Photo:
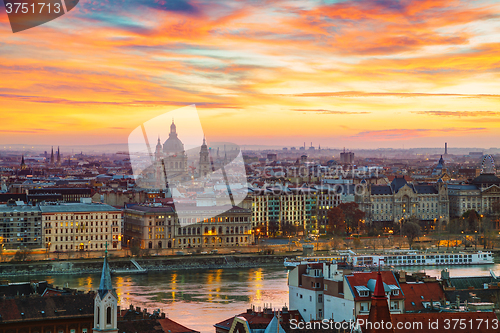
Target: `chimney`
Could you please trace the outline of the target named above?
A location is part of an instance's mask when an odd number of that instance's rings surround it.
[[[165,319],[165,313],[162,312],[161,315],[161,319]]]

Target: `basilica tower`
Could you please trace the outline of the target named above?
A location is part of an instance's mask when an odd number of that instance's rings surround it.
[[[206,177],[211,171],[211,163],[209,157],[209,152],[206,143],[205,139],[204,137],[203,142],[203,143],[200,150],[199,173],[200,178],[201,177]]]

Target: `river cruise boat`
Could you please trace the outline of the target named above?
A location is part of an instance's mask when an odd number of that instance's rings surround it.
[[[292,269],[300,264],[327,262],[337,261],[340,265],[348,265],[352,267],[367,267],[388,266],[430,266],[471,265],[494,264],[492,252],[485,252],[481,251],[473,252],[445,253],[434,253],[426,252],[406,251],[402,250],[398,252],[383,254],[367,254],[365,255],[357,254],[349,250],[347,251],[338,251],[336,255],[325,257],[298,257],[294,259],[285,258],[284,266],[290,269]]]
[[[442,253],[410,252],[405,253],[376,255],[377,254],[363,255],[358,255],[352,256],[352,265],[356,266],[436,266],[447,265],[445,266],[456,265],[471,265],[494,264],[492,252],[486,252],[478,251],[476,252]]]
[[[357,254],[350,250],[346,251],[337,251],[335,255],[329,256],[298,256],[293,259],[285,258],[284,262],[284,266],[289,269],[292,269],[297,266],[301,264],[320,263],[326,262],[329,263],[336,262],[339,266],[350,265],[350,262],[352,262],[352,256]]]

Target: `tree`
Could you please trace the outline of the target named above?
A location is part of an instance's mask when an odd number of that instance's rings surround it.
[[[410,248],[410,250],[412,246],[415,239],[420,236],[421,232],[421,229],[419,224],[412,220],[408,220],[410,221],[405,222],[402,227],[402,234],[406,236],[407,237]]]
[[[284,235],[292,235],[296,233],[298,228],[292,223],[283,221],[282,225],[282,229],[281,229]]]
[[[343,232],[351,233],[355,231],[359,232],[364,229],[364,223],[365,213],[359,209],[358,203],[353,202],[343,203],[336,207],[332,208],[328,211],[329,225],[333,230],[332,232],[338,231]],[[339,213],[342,211],[343,215]]]
[[[353,246],[356,250],[357,249],[361,247],[361,240],[358,238],[354,238],[353,241]]]
[[[334,207],[330,209],[329,209],[327,213],[328,221],[328,230],[334,235],[340,235],[345,233],[346,229],[345,219],[345,215],[342,209],[338,207]]]
[[[336,250],[340,249],[343,243],[343,242],[342,238],[335,236],[331,239],[330,244],[330,246],[332,250]]]
[[[343,203],[338,206],[344,212],[347,232],[351,232],[355,229],[358,233],[364,228],[363,221],[365,217],[365,213],[359,209],[358,203],[353,202]]]
[[[27,247],[23,247],[16,252],[14,256],[13,261],[24,261],[28,259],[30,255],[30,252]]]
[[[478,226],[480,218],[480,217],[476,210],[472,209],[473,210],[468,210],[461,216],[463,217],[467,220],[468,224],[468,230],[472,232],[474,232],[478,230]]]
[[[132,256],[138,256],[140,254],[141,250],[140,246],[134,245],[130,248],[130,249]]]

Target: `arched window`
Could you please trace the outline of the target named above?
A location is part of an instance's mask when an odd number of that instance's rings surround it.
[[[204,231],[206,235],[208,232],[208,227],[205,227],[205,231]]]
[[[235,229],[235,233],[238,234],[239,233],[239,229],[237,226]]]
[[[221,227],[219,227],[218,232],[220,234],[224,233],[223,232],[223,228]]]
[[[97,324],[99,328],[100,320],[100,307],[97,307]]]
[[[153,248],[151,240],[148,245],[148,248],[151,249]]]
[[[214,228],[216,227],[212,227],[211,230],[212,234],[215,234],[216,229]]]
[[[107,325],[111,325],[112,321],[112,311],[111,307],[108,307],[107,310]]]
[[[200,235],[200,229],[198,226],[197,230],[197,234]]]

